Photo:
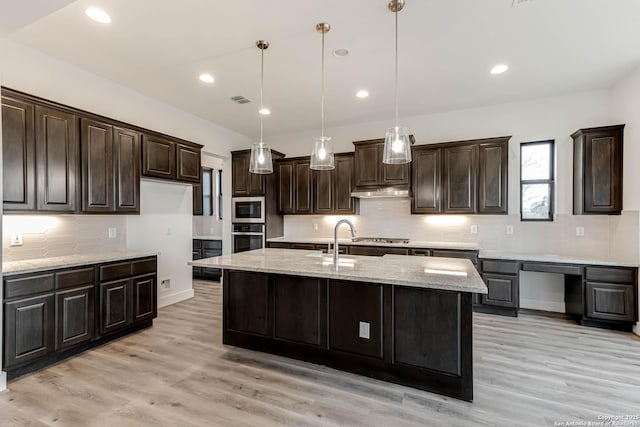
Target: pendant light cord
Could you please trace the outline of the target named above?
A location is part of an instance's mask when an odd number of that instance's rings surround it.
[[[261,49],[261,69],[260,92],[260,143],[264,142],[263,141],[263,115],[264,117],[263,111],[264,107],[263,106],[263,97],[264,75],[264,45]]]
[[[324,127],[325,120],[324,111],[325,89],[325,78],[324,74],[325,70],[325,30],[322,33],[322,39],[321,72],[321,135],[324,141],[324,133],[325,125]]]
[[[399,70],[398,61],[398,11],[399,7],[396,1],[396,6],[394,14],[395,16],[395,83],[394,81],[395,87],[395,123],[396,129],[399,125],[398,112],[399,99],[398,82],[398,68]]]

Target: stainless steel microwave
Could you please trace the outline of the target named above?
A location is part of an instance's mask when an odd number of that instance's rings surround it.
[[[232,223],[265,223],[265,197],[236,197],[232,199]]]

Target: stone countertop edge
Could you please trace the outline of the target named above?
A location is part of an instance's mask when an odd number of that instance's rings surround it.
[[[511,252],[490,250],[482,250],[478,256],[483,259],[512,260],[527,262],[543,262],[586,265],[628,267],[636,268],[640,266],[640,262],[626,261],[612,259],[596,258],[596,257],[549,254]]]
[[[353,266],[343,266],[336,271],[331,264],[323,264],[323,257],[310,255],[319,253],[317,251],[282,249],[260,249],[252,251],[188,262],[190,266],[217,268],[298,276],[335,279],[349,281],[366,282],[451,291],[486,294],[488,290],[472,263],[468,259],[424,257],[409,257],[402,255],[386,255],[382,257],[354,256],[345,255],[340,258],[346,261],[354,260]],[[331,256],[324,255],[324,259],[330,261]],[[435,270],[431,272],[425,272],[424,269]],[[444,274],[440,272],[448,272],[453,274]]]
[[[2,273],[4,277],[22,274],[61,269],[93,264],[97,264],[115,261],[157,256],[158,252],[140,251],[115,251],[101,253],[79,254],[45,258],[3,262],[2,265]]]
[[[222,236],[216,235],[194,235],[193,234],[192,239],[197,240],[223,240]]]
[[[413,248],[447,249],[456,250],[480,250],[480,246],[474,242],[443,242],[421,241],[411,241],[408,243],[392,243],[370,242],[353,242],[349,239],[340,238],[337,242],[341,245],[364,246],[402,247]],[[268,242],[297,243],[327,244],[333,243],[333,238],[299,238],[278,237],[265,240]]]

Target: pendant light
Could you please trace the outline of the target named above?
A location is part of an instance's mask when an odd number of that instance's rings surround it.
[[[383,159],[383,163],[388,164],[401,164],[411,162],[411,144],[407,127],[400,127],[398,119],[398,49],[398,14],[403,8],[405,4],[405,0],[391,0],[388,5],[389,10],[394,13],[395,17],[395,114],[395,126],[387,130],[384,146]]]
[[[269,174],[273,172],[273,165],[270,147],[267,143],[263,142],[263,114],[259,114],[260,118],[260,140],[252,145],[249,169],[249,173],[260,174]],[[261,51],[260,104],[260,112],[264,111],[263,99],[264,73],[264,51],[269,47],[269,43],[263,40],[257,40],[256,45]]]
[[[324,60],[325,54],[325,34],[330,31],[331,26],[327,23],[320,23],[316,25],[316,31],[322,34],[321,76],[321,137],[315,138],[311,156],[310,168],[316,170],[330,170],[335,168],[333,146],[331,138],[324,135],[324,100],[325,96],[324,92],[325,82],[325,78],[324,74],[325,68]]]

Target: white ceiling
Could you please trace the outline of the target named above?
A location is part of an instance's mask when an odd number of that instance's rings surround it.
[[[50,13],[67,5],[75,0],[29,0],[25,1],[7,0],[0,0],[0,37],[9,34],[43,17]]]
[[[315,32],[315,24],[324,20],[333,26],[326,39],[328,51],[344,47],[352,52],[347,58],[327,57],[326,125],[331,126],[393,117],[393,14],[387,10],[387,0],[80,0],[14,33],[10,38],[251,137],[258,133],[259,53],[254,41],[265,38],[272,44],[265,55],[265,103],[273,112],[265,121],[266,135],[319,128],[320,35]],[[512,7],[513,0],[409,0],[400,15],[400,115],[436,112],[607,87],[640,64],[640,0],[532,0],[527,5]],[[114,21],[106,26],[89,21],[83,13],[88,6],[103,7]],[[508,63],[511,69],[502,76],[490,76],[489,69],[498,62]],[[209,87],[199,81],[198,74],[211,71],[217,81]],[[228,99],[240,94],[256,102],[239,106]],[[372,95],[364,101],[355,97],[356,90],[366,88]]]

